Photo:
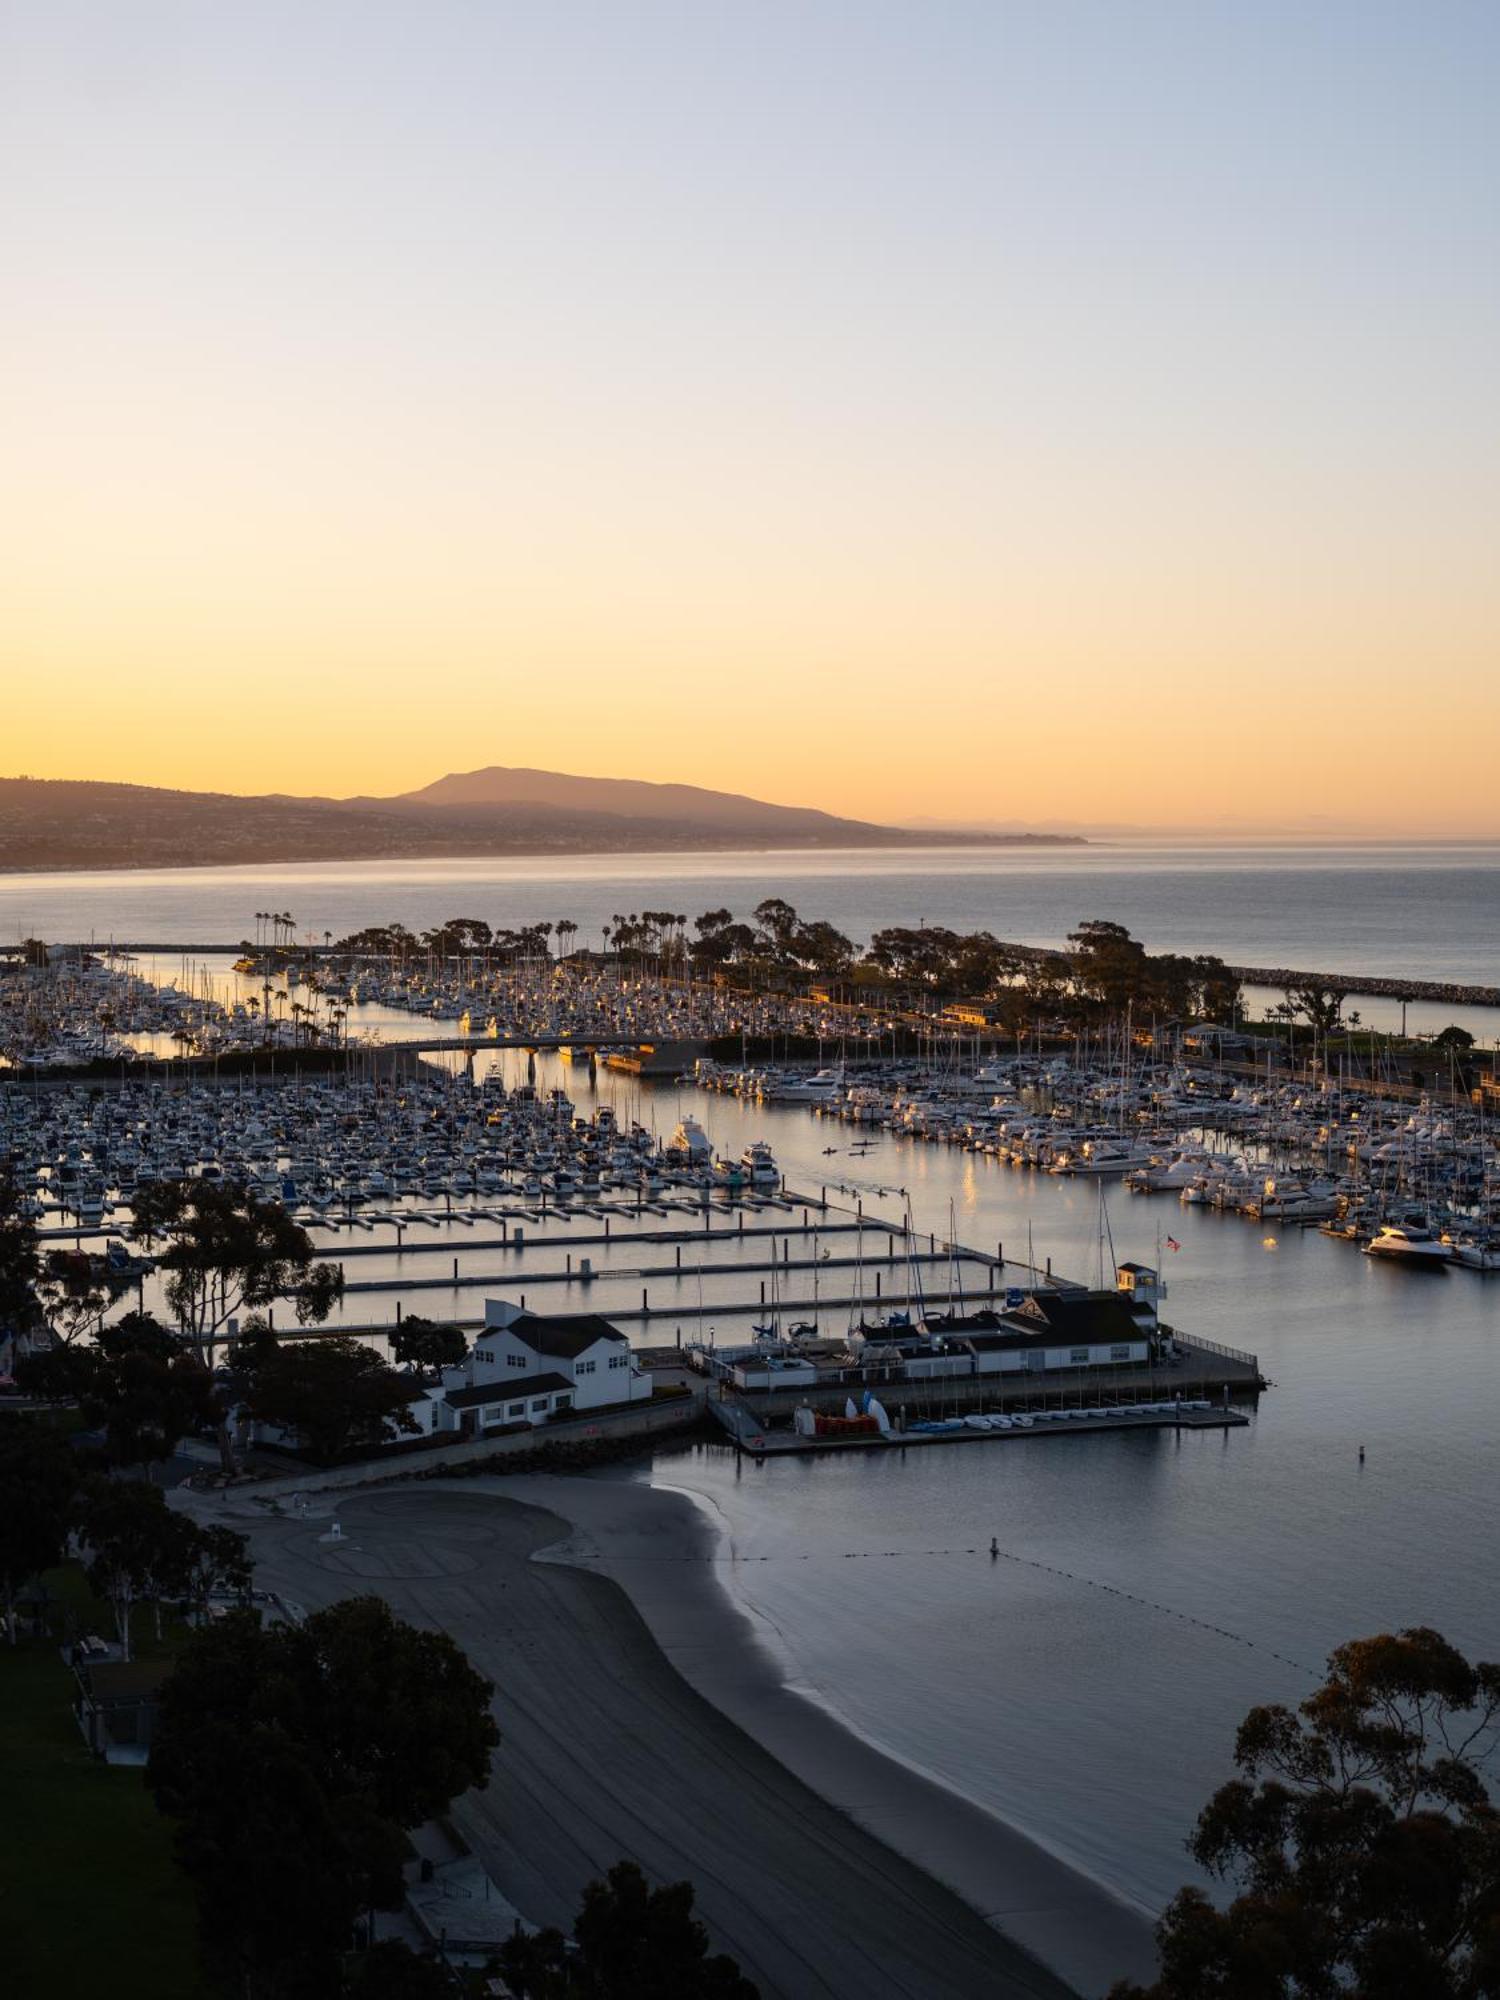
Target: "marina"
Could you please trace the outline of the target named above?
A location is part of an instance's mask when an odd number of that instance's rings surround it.
[[[1078,1037],[1072,1050],[982,1053],[960,1034],[936,1035],[928,1057],[855,1057],[845,1034],[830,1061],[739,1066],[702,1056],[693,1060],[690,1095],[727,1097],[830,1135],[817,1149],[801,1144],[803,1193],[785,1183],[776,1155],[757,1133],[726,1154],[684,1106],[669,1133],[658,1117],[661,1088],[629,1067],[601,1098],[602,1065],[560,1062],[558,1083],[538,1083],[538,1064],[577,1055],[583,1019],[606,1048],[712,1022],[693,1008],[771,1007],[768,1001],[551,964],[503,974],[506,1042],[437,1057],[405,1027],[406,984],[321,995],[337,1011],[348,1054],[339,1070],[306,1072],[289,1048],[282,1075],[211,1078],[193,1069],[71,1085],[59,1061],[45,1090],[18,1083],[0,1092],[0,1149],[47,1241],[126,1245],[134,1188],[179,1176],[240,1185],[301,1219],[343,1273],[345,1300],[330,1329],[387,1325],[435,1307],[470,1325],[485,1291],[589,1292],[625,1323],[690,1346],[717,1322],[754,1321],[754,1338],[781,1342],[792,1326],[835,1335],[897,1308],[918,1321],[1051,1279],[1051,1259],[962,1246],[955,1228],[921,1230],[912,1214],[906,1166],[885,1185],[867,1176],[882,1147],[942,1147],[1032,1176],[1084,1181],[1099,1190],[1099,1278],[1105,1277],[1106,1185],[1280,1229],[1309,1229],[1372,1254],[1480,1274],[1500,1267],[1499,1159],[1485,1101],[1450,1090],[1396,1098],[1341,1063],[1292,1076],[1225,1059],[1223,1048],[1183,1033]],[[7,984],[100,1017],[104,990],[139,1028],[155,1006],[197,1022],[183,1042],[236,1018],[206,982],[189,1017],[181,990],[88,964],[36,969]],[[301,1006],[286,975],[261,979],[260,1023],[241,1010],[246,1035]],[[581,1082],[592,1109],[581,1117],[570,1094]],[[732,1260],[713,1233],[722,1222],[734,1236]],[[1172,1235],[1155,1223],[1155,1266]]]
[[[421,1052],[398,1045],[438,1033],[389,997],[348,1001],[348,1060],[320,1075],[306,1042],[276,1050],[277,1074],[214,1077],[183,1062],[158,1075],[16,1081],[0,1088],[1,1146],[25,1159],[44,1243],[149,1256],[131,1237],[130,1193],[154,1171],[251,1177],[266,1199],[284,1200],[345,1274],[346,1296],[320,1333],[352,1333],[382,1352],[405,1315],[425,1315],[477,1335],[493,1297],[545,1314],[596,1312],[620,1329],[650,1380],[687,1383],[721,1443],[674,1443],[620,1480],[686,1492],[722,1526],[724,1581],[794,1684],[837,1689],[832,1704],[869,1738],[1043,1837],[1078,1866],[1150,1909],[1183,1877],[1180,1828],[1213,1781],[1226,1710],[1309,1684],[1298,1668],[1371,1615],[1404,1613],[1419,1575],[1425,1612],[1480,1644],[1485,1625],[1466,1564],[1434,1577],[1420,1547],[1448,1516],[1444,1492],[1418,1471],[1417,1435],[1441,1430],[1451,1477],[1485,1510],[1482,1436],[1497,1300],[1471,1256],[1489,1235],[1495,1151],[1488,1105],[1453,1092],[1447,1071],[1420,1090],[1338,1069],[1287,1076],[1174,1036],[1167,1047],[1118,1036],[1022,1051],[935,1029],[910,1053],[881,1055],[834,1032],[814,1055],[700,1058],[676,1081],[574,1060],[577,1032]],[[1131,1260],[1167,1279],[1178,1366],[1078,1365],[1024,1383],[960,1372],[979,1360],[943,1319],[1006,1310],[1006,1298],[1108,1292]],[[871,1651],[857,1552],[900,1567],[906,1547],[975,1549],[969,1560],[1027,1578],[1025,1619],[983,1610],[933,1556],[890,1643],[953,1716],[952,1727],[890,1705]],[[1436,1276],[1385,1254],[1348,1256],[1385,1228],[1429,1229],[1453,1251]],[[1346,1574],[1276,1596],[1301,1513]],[[1180,1767],[1167,1782],[1119,1740],[1150,1742],[1163,1701],[1185,1711]],[[879,1401],[900,1440],[798,1435],[798,1407],[842,1423]],[[1357,1507],[1329,1520],[1314,1471],[1331,1457],[1365,1480]],[[1037,1755],[1031,1730],[1073,1731],[1102,1788]],[[594,1025],[648,1041],[650,995],[630,992]],[[1026,1714],[992,1713],[996,1671],[1030,1687]],[[247,983],[225,970],[201,997],[231,1010]],[[433,1451],[524,1453],[524,1443],[499,1435]],[[776,1186],[756,1186],[747,1156],[763,1143],[776,1164]],[[1093,1632],[1133,1663],[1104,1678]],[[894,1323],[919,1337],[904,1358],[878,1337]],[[150,1272],[133,1276],[121,1302],[156,1298]],[[978,1621],[983,1655],[951,1637]],[[580,1414],[557,1436],[609,1428]]]

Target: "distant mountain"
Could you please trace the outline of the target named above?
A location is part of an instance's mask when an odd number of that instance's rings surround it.
[[[962,834],[893,828],[691,787],[494,768],[449,776],[417,792],[386,798],[339,799],[178,791],[114,783],[23,778],[0,779],[0,871],[285,863],[321,860],[408,859],[515,854],[640,852],[748,847],[786,849],[892,846],[942,847],[967,841],[1056,844],[1060,836]]]
[[[760,836],[790,836],[794,844],[848,844],[852,836],[886,840],[893,830],[866,822],[842,819],[815,809],[775,805],[744,796],[682,784],[606,778],[589,778],[525,768],[490,766],[473,772],[449,775],[420,790],[402,796],[401,803],[448,808],[546,806],[571,813],[604,814],[636,820]]]

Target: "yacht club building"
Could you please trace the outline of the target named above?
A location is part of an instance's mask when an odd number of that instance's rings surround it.
[[[429,1391],[432,1414],[423,1429],[469,1435],[522,1422],[537,1425],[560,1413],[612,1407],[650,1399],[652,1386],[623,1333],[598,1314],[540,1315],[499,1300],[486,1300],[484,1324],[465,1363],[442,1371],[441,1387]]]

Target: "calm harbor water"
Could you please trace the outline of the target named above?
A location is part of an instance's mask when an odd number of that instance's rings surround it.
[[[717,1448],[658,1460],[649,1477],[699,1496],[724,1529],[720,1572],[796,1685],[875,1741],[1031,1832],[1064,1857],[1154,1911],[1192,1871],[1181,1844],[1209,1791],[1229,1775],[1233,1728],[1253,1703],[1304,1697],[1329,1650],[1349,1636],[1426,1622],[1482,1657],[1500,1658],[1495,1552],[1500,1535],[1500,1282],[1455,1269],[1443,1276],[1384,1267],[1309,1230],[1278,1229],[1113,1188],[1107,1202],[1117,1254],[1155,1260],[1158,1228],[1183,1246],[1164,1255],[1171,1320],[1202,1336],[1257,1352],[1273,1384],[1248,1431],[1051,1439],[853,1458],[748,1464]],[[1060,1272],[1094,1278],[1099,1227],[1097,1190],[916,1142],[885,1139],[859,1173],[909,1186],[918,1222],[945,1233],[951,1200],[962,1240],[1023,1245],[1027,1230]],[[765,1131],[793,1173],[827,1173],[828,1122],[715,1097],[703,1115],[725,1151],[750,1130]]]
[[[1500,1537],[1500,1281],[1455,1268],[1437,1275],[1381,1265],[1319,1235],[1126,1193],[1116,1182],[1105,1193],[1115,1255],[1161,1262],[1170,1288],[1166,1315],[1189,1332],[1257,1353],[1272,1383],[1248,1431],[1025,1439],[855,1458],[746,1463],[718,1446],[667,1455],[634,1475],[694,1494],[721,1527],[719,1572],[793,1685],[888,1751],[946,1782],[1153,1912],[1192,1871],[1182,1844],[1203,1799],[1229,1774],[1233,1728],[1254,1703],[1302,1698],[1332,1646],[1361,1633],[1428,1622],[1480,1657],[1500,1657],[1494,1552]],[[602,1100],[666,1133],[690,1110],[725,1155],[766,1136],[795,1190],[828,1189],[893,1217],[909,1195],[918,1228],[1052,1264],[1059,1273],[1095,1281],[1100,1257],[1099,1188],[888,1135],[862,1158],[848,1152],[858,1130],[805,1112],[602,1074],[592,1089],[584,1072],[542,1058],[537,1083],[564,1085],[583,1113]],[[509,1260],[465,1244],[484,1230],[452,1229],[457,1281],[404,1298],[407,1311],[477,1315],[486,1292],[515,1297],[527,1282],[481,1283]],[[693,1306],[756,1292],[731,1272],[721,1279],[653,1277],[648,1290],[659,1317],[632,1339],[694,1338]],[[627,1310],[639,1303],[641,1279],[632,1274],[533,1290],[541,1310]],[[429,1274],[447,1260],[398,1259],[394,1248],[358,1259],[359,1277]],[[389,1319],[397,1293],[349,1300],[350,1318]],[[616,1271],[648,1260],[619,1245],[588,1254]],[[747,1322],[708,1312],[720,1340],[744,1337]],[[797,1318],[814,1295],[806,1273],[787,1289]],[[526,1255],[526,1271],[562,1266],[562,1248]],[[851,1288],[849,1273],[827,1273],[820,1297]],[[824,1330],[841,1331],[850,1314],[822,1305]],[[899,1266],[883,1274],[888,1299],[907,1287]]]
[[[1233,1727],[1253,1702],[1301,1697],[1331,1647],[1354,1634],[1425,1621],[1481,1656],[1500,1657],[1494,1550],[1500,1540],[1500,1280],[1386,1269],[1327,1239],[1110,1190],[1109,1217],[1117,1254],[1153,1260],[1167,1232],[1168,1316],[1189,1331],[1258,1353],[1273,1383],[1250,1429],[1226,1434],[1064,1438],[752,1466],[715,1447],[664,1457],[640,1476],[693,1492],[723,1528],[721,1573],[795,1684],[877,1742],[1025,1828],[1071,1861],[1152,1910],[1191,1872],[1182,1845],[1200,1803],[1229,1772]],[[396,918],[417,929],[456,913],[504,924],[571,915],[585,943],[617,910],[749,908],[773,892],[863,938],[882,924],[923,920],[1054,944],[1082,917],[1114,917],[1158,949],[1213,950],[1229,958],[1499,984],[1500,855],[1494,849],[1169,850],[1116,848],[1000,853],[721,856],[9,878],[0,885],[0,934],[224,942],[252,930],[256,908],[288,909],[316,935]],[[724,1154],[767,1136],[794,1187],[842,1183],[890,1214],[909,1190],[918,1226],[1024,1256],[1027,1244],[1068,1276],[1094,1277],[1100,1240],[1097,1190],[888,1136],[863,1160],[847,1152],[854,1131],[795,1111],[602,1076],[596,1091],[665,1134],[691,1109]],[[453,1230],[459,1282],[420,1298],[424,1312],[476,1312],[493,1265]],[[559,1288],[540,1305],[618,1307],[639,1294],[636,1281]],[[591,1108],[587,1076],[546,1060],[538,1070]],[[697,1300],[694,1280],[653,1282],[653,1305]],[[396,1273],[395,1250],[361,1260],[361,1277]]]

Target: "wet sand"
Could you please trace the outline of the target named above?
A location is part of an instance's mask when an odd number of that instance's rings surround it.
[[[377,1590],[405,1617],[449,1631],[494,1683],[503,1741],[488,1790],[463,1799],[453,1813],[500,1889],[533,1921],[569,1925],[584,1883],[627,1854],[657,1880],[691,1879],[716,1946],[731,1952],[767,1996],[884,2000],[1100,1993],[1117,1975],[1150,1967],[1146,1921],[1014,1831],[880,1753],[786,1688],[711,1570],[714,1534],[689,1499],[625,1481],[536,1477],[395,1485],[338,1496],[343,1541],[324,1542],[333,1495],[317,1495],[308,1518],[267,1517],[244,1502],[225,1516],[251,1536],[260,1582],[310,1609],[360,1591]]]

